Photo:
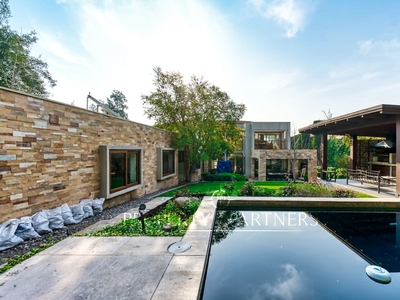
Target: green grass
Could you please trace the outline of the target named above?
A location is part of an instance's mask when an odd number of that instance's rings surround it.
[[[203,194],[211,196],[215,192],[222,190],[226,182],[198,182],[200,183],[191,184],[181,188],[174,190],[169,191],[158,196],[161,197],[173,197],[177,190],[181,190],[187,188],[190,193],[194,194],[198,193],[199,194]],[[279,189],[285,186],[287,182],[279,182],[277,181],[265,182],[260,181],[255,183],[256,186],[261,187],[265,189],[274,190]],[[247,182],[242,181],[238,182],[235,182],[235,187],[232,193],[233,197],[239,195],[240,188]]]
[[[216,192],[224,189],[224,184],[227,182],[198,182],[200,183],[190,184],[184,187],[174,190],[169,191],[158,196],[161,197],[173,197],[177,191],[182,189],[187,188],[190,193],[195,194],[199,194],[211,196]],[[276,191],[286,186],[288,182],[284,181],[255,181],[254,183],[256,187],[262,188],[266,190],[272,191]],[[241,188],[246,182],[235,182],[235,187],[232,193],[232,196],[238,196]],[[358,198],[374,198],[376,197],[363,193],[355,192]],[[295,184],[303,184],[302,182],[298,182]]]

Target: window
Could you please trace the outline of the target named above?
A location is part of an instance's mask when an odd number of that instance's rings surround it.
[[[176,175],[175,153],[176,153],[175,149],[171,148],[157,148],[157,180],[163,180]]]
[[[100,156],[100,196],[108,199],[134,190],[142,186],[142,147],[122,146],[99,146]]]
[[[110,180],[111,184],[110,189],[110,193],[135,185],[139,184],[140,176],[140,167],[139,169],[140,161],[140,150],[110,150]]]
[[[166,176],[175,173],[175,151],[173,150],[163,150],[162,157],[163,155],[163,176]]]
[[[255,132],[254,137],[254,148],[255,150],[266,149],[282,149],[282,133],[276,132],[278,133],[270,132]]]

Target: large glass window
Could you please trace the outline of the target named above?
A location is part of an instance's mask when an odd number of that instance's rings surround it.
[[[110,150],[110,193],[112,193],[125,188],[136,185],[140,183],[140,150]]]
[[[282,133],[266,132],[255,132],[254,137],[254,144],[255,142],[254,148],[255,150],[266,149],[282,149]]]
[[[175,151],[173,150],[163,150],[163,163],[162,161],[163,167],[163,176],[164,176],[175,173]]]

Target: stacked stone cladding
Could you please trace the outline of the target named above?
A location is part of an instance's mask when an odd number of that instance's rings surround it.
[[[158,190],[178,185],[178,175],[174,176],[162,181],[157,181],[157,147],[171,147],[172,133],[146,125],[117,118],[81,108],[37,97],[6,89],[0,87],[0,222],[13,218],[33,214],[40,210],[53,208],[65,203],[72,205],[78,203],[81,199],[98,197],[100,180],[99,175],[99,145],[132,146],[143,147],[143,186],[129,193],[106,200],[105,207],[116,205]],[[176,165],[176,175],[178,170]]]
[[[317,180],[317,150],[303,149],[290,150],[252,150],[252,157],[259,159],[259,175],[258,180],[262,181],[266,180],[266,159],[284,159],[293,160],[294,155],[297,161],[305,159],[308,160],[308,176],[309,180]],[[298,173],[297,164],[296,162],[295,167],[295,172]],[[251,167],[254,168],[254,162]],[[254,174],[254,172],[251,173]]]

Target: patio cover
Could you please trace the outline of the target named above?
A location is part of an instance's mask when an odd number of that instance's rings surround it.
[[[327,135],[342,135],[349,134],[354,140],[358,136],[385,137],[394,141],[396,148],[396,195],[400,195],[400,105],[394,105],[382,104],[354,112],[310,125],[299,129],[299,133],[307,133],[315,135],[322,135],[323,150],[322,157],[323,169],[327,169]],[[352,168],[354,168],[355,157],[357,144],[352,142],[351,154]]]

